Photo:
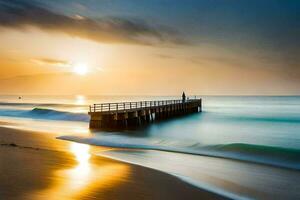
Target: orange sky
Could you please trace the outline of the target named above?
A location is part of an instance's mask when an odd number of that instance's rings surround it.
[[[146,35],[147,43],[143,43],[144,37],[124,39],[126,33],[119,34],[115,31],[111,37],[106,33],[101,36],[69,29],[63,31],[49,29],[33,24],[22,28],[0,27],[0,94],[90,94],[94,95],[117,94],[129,94],[168,95],[177,94],[184,90],[191,94],[227,95],[276,94],[299,94],[299,69],[285,67],[285,61],[275,56],[268,57],[269,53],[265,49],[245,47],[237,44],[230,45],[214,40],[195,43],[184,43],[163,39],[150,29],[150,35]],[[84,65],[87,69],[87,74],[83,75],[74,72],[74,68],[79,65]],[[88,25],[82,24],[83,28]],[[154,44],[149,43],[155,40]],[[85,20],[80,18],[75,20]],[[249,44],[253,41],[249,39]]]

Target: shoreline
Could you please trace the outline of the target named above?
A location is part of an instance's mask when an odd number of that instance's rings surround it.
[[[193,198],[197,199],[201,198],[206,199],[226,199],[226,198],[216,194],[196,187],[164,172],[106,158],[102,156],[96,156],[86,151],[86,147],[90,151],[107,151],[110,149],[103,147],[93,147],[76,143],[59,140],[55,138],[57,134],[47,133],[40,133],[32,131],[0,127],[0,138],[1,146],[0,150],[1,162],[5,163],[1,170],[7,173],[0,175],[0,197],[7,199],[21,199],[25,193],[27,199],[35,199],[46,198],[50,195],[58,194],[58,199],[63,196],[72,199],[80,198],[89,199],[88,197],[114,199],[124,198],[133,199],[163,199],[168,198],[172,199]],[[40,184],[28,185],[28,181],[36,182]],[[54,184],[52,180],[59,179],[59,183]],[[102,181],[96,178],[101,170],[103,174],[98,176]],[[70,182],[76,182],[77,185],[73,186]],[[30,174],[30,180],[25,175]],[[83,179],[89,176],[89,180]],[[83,185],[88,184],[84,187],[78,187]],[[76,192],[71,189],[77,188]],[[42,190],[40,186],[45,186]],[[98,191],[96,188],[102,188]],[[136,191],[133,193],[128,191]],[[76,173],[70,176],[75,171]]]
[[[299,171],[299,169],[295,167],[277,164],[271,163],[269,162],[256,160],[252,159],[253,160],[240,157],[229,156],[218,154],[220,152],[215,152],[215,154],[206,152],[207,153],[192,152],[181,150],[166,149],[162,148],[148,147],[138,148],[140,147],[119,147],[116,145],[107,145],[103,144],[99,145],[95,143],[90,143],[83,141],[79,141],[75,139],[73,139],[65,138],[69,136],[58,136],[57,139],[74,142],[78,143],[91,145],[97,147],[112,148],[116,149],[120,149],[145,150],[149,150],[165,152],[182,154],[200,156],[217,158],[230,160],[234,161],[239,162],[251,163],[270,167],[278,168],[295,171]],[[232,143],[234,144],[229,144],[232,145],[244,145],[244,143]],[[295,151],[299,151],[299,149],[295,149]],[[280,149],[279,146],[278,149]],[[268,146],[271,147],[273,146]]]

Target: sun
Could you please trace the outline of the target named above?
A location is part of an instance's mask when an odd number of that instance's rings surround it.
[[[73,71],[75,74],[82,75],[82,76],[87,74],[88,72],[88,68],[86,64],[82,63],[78,64],[77,64],[73,66]]]

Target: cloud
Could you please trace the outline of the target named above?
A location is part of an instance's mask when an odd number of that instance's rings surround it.
[[[37,64],[42,65],[48,65],[60,67],[70,67],[70,62],[64,60],[60,60],[45,58],[35,58],[37,59],[32,59],[31,61]]]
[[[162,59],[174,59],[175,57],[170,55],[164,54],[155,54],[156,56]]]
[[[51,10],[44,5],[31,0],[0,0],[0,26],[8,28],[23,29],[31,26],[39,28],[46,31],[51,31],[62,32],[71,36],[87,39],[103,43],[126,43],[146,45],[169,44],[182,44],[187,42],[183,39],[177,31],[165,26],[151,25],[142,20],[134,19],[128,19],[117,17],[106,17],[98,19],[85,17],[77,14],[77,17],[64,15]]]
[[[155,54],[155,56],[161,59],[169,59],[167,60],[175,59],[185,61],[198,65],[202,65],[206,66],[213,63],[214,64],[218,64],[218,65],[223,67],[224,65],[231,66],[236,66],[234,67],[241,66],[245,66],[246,64],[240,56],[235,57],[223,55],[213,55],[207,56],[201,55],[197,55],[191,56],[193,55],[185,56],[181,56],[179,55],[175,56],[168,54]]]
[[[245,66],[246,64],[247,63],[243,62],[243,58],[238,57],[226,56],[214,55],[210,55],[212,56],[201,56],[187,57],[186,59],[192,62],[192,63],[199,64],[204,64],[215,63],[221,65],[219,66],[223,66],[224,65],[238,67],[236,66],[242,67],[240,66]]]

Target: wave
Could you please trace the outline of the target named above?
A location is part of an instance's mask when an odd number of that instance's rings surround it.
[[[240,143],[235,143],[231,144],[221,145],[216,145],[209,147],[220,151],[231,152],[242,153],[249,154],[253,155],[278,157],[283,158],[287,160],[296,160],[300,161],[300,149],[288,148],[269,146]]]
[[[31,107],[87,107],[87,105],[68,104],[49,103],[22,103],[6,102],[0,102],[0,106],[14,106],[21,107],[25,106],[26,108],[26,106]]]
[[[300,149],[271,146],[240,143],[232,143],[234,144],[216,145],[205,147],[205,149],[210,150],[216,154],[214,155],[218,155],[235,159],[260,163],[272,165],[280,167],[283,167],[300,170]]]
[[[69,136],[61,136],[57,138],[76,142],[93,145],[120,148],[142,149],[147,150],[155,150],[186,154],[190,154],[202,156],[208,156],[228,159],[232,159],[263,164],[279,167],[287,168],[291,169],[300,170],[300,149],[287,148],[271,146],[257,145],[241,143],[224,144],[216,145],[202,146],[197,143],[193,144],[185,145],[171,141],[167,142],[148,139],[138,139],[118,137],[110,137],[102,136],[101,138],[77,136],[67,135]],[[122,141],[121,143],[118,141]]]
[[[205,111],[201,112],[212,119],[210,120],[222,120],[233,121],[233,120],[237,122],[239,121],[244,122],[261,122],[280,123],[298,123],[300,122],[300,118],[298,113],[294,113],[290,112],[286,113],[283,112],[279,113],[273,113],[275,112],[269,113],[254,113],[250,111],[246,113],[236,113],[234,109],[229,111],[221,111],[223,112],[210,111],[209,112]]]
[[[237,116],[232,116],[233,119],[239,121],[251,121],[255,122],[259,121],[266,122],[271,122],[273,123],[280,122],[287,123],[285,122],[292,123],[299,123],[300,121],[300,117],[298,115],[278,116],[248,116],[241,115]]]
[[[5,110],[1,109],[0,112],[0,116],[13,117],[27,118],[38,119],[57,120],[68,121],[81,121],[88,122],[90,117],[86,114],[82,113],[75,113],[51,109],[39,108],[34,108],[34,109],[27,111],[29,110],[15,110],[7,109]]]

